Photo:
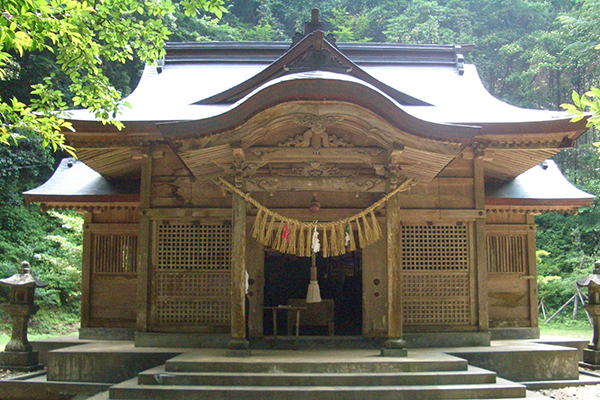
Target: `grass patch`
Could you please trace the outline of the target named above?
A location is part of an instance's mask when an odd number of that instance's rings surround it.
[[[30,341],[44,339],[54,337],[71,335],[79,330],[80,322],[80,315],[78,311],[73,309],[54,307],[41,307],[37,314],[31,318],[28,330],[28,338]],[[10,339],[11,331],[11,326],[10,317],[4,312],[0,310],[0,350],[3,350]]]
[[[546,335],[561,336],[592,340],[593,330],[588,321],[584,313],[580,313],[575,321],[570,315],[560,315],[549,323],[545,323],[541,319],[539,325],[541,334]]]

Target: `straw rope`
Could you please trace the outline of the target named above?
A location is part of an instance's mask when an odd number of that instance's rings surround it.
[[[229,191],[238,195],[258,210],[253,228],[251,232],[252,237],[265,246],[269,246],[279,252],[292,254],[302,257],[311,256],[312,231],[315,227],[322,232],[322,247],[323,257],[338,256],[356,250],[356,245],[352,223],[357,224],[358,246],[363,249],[382,238],[383,234],[375,215],[375,210],[386,202],[392,197],[403,190],[407,190],[414,180],[408,179],[367,208],[349,217],[329,222],[305,222],[290,218],[268,209],[253,198],[222,178],[218,178],[217,184],[224,186]],[[345,238],[346,229],[348,229],[350,240],[347,246]],[[287,239],[282,237],[283,230],[287,226],[288,232]]]

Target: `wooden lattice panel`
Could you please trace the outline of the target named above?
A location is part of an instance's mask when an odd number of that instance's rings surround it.
[[[160,323],[166,325],[228,325],[230,322],[230,302],[224,300],[220,301],[214,300],[159,300],[157,303],[157,318]]]
[[[164,270],[182,269],[187,270],[193,269],[212,270],[226,270],[230,268],[231,226],[224,224],[204,224],[182,223],[163,223],[158,226],[158,238],[157,269]]]
[[[467,270],[469,261],[467,227],[463,225],[402,225],[400,229],[403,263],[403,270]]]
[[[526,272],[527,258],[526,235],[508,235],[504,236],[487,236],[487,259],[488,271],[491,273],[518,273],[522,274]]]
[[[470,323],[470,304],[469,299],[423,299],[421,300],[412,300],[404,301],[403,305],[404,313],[404,323],[407,325],[466,325]]]
[[[157,243],[155,262],[156,268],[154,276],[155,306],[155,324],[161,326],[221,326],[230,324],[230,302],[231,280],[230,274],[231,260],[231,226],[224,223],[201,224],[189,222],[165,222],[157,225],[156,239]]]
[[[469,225],[458,224],[448,225],[404,225],[399,229],[403,275],[402,287],[403,293],[403,311],[404,325],[472,325],[471,300],[470,253],[469,244]]]
[[[449,297],[456,296],[468,298],[470,290],[469,283],[469,274],[461,273],[459,274],[408,274],[404,276],[403,283],[403,296],[408,297]]]
[[[138,237],[135,235],[120,235],[98,234],[93,234],[91,242],[91,267],[92,273],[109,274],[136,273],[137,269],[137,253]]]
[[[157,278],[156,290],[159,295],[164,296],[191,297],[194,298],[200,297],[211,298],[228,298],[230,290],[230,281],[231,277],[229,271],[225,272],[216,272],[190,273],[183,275],[180,273],[160,273]]]

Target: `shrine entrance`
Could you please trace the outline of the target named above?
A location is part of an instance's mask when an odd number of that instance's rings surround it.
[[[300,335],[317,335],[326,336],[330,334],[350,336],[360,336],[362,332],[362,272],[361,251],[355,251],[341,256],[324,258],[319,254],[316,259],[320,291],[323,302],[314,304],[331,311],[332,324],[325,323],[323,314],[319,319],[318,325],[314,325],[309,310],[303,319],[301,311]],[[310,276],[311,258],[280,253],[272,250],[267,250],[265,254],[264,269],[265,274],[264,307],[276,307],[280,305],[295,304],[306,299]],[[273,335],[273,319],[271,310],[265,310],[264,317],[264,335]],[[286,334],[288,327],[287,315],[281,311],[278,317],[278,334]]]

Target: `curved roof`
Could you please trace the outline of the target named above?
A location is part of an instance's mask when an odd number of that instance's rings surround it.
[[[51,177],[43,185],[23,193],[26,201],[31,202],[56,202],[60,203],[85,202],[139,202],[139,182],[124,182],[112,183],[82,162],[73,158],[64,158]]]
[[[557,204],[574,207],[589,206],[596,197],[579,189],[566,179],[556,164],[553,160],[547,160],[542,163],[530,169],[513,180],[508,182],[486,185],[486,205],[516,205],[523,206],[550,205]]]

